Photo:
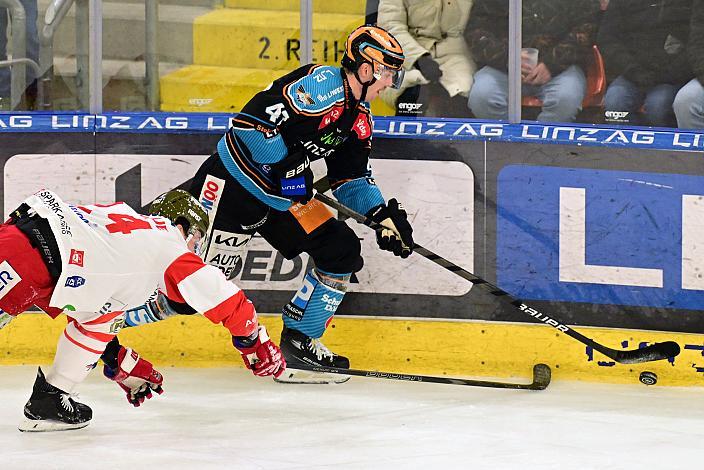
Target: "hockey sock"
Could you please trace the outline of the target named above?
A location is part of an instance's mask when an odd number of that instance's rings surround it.
[[[344,296],[351,274],[340,274],[328,273],[315,268],[306,274],[302,286],[294,296],[290,302],[283,307],[283,322],[285,326],[299,331],[312,338],[320,338],[329,324]]]

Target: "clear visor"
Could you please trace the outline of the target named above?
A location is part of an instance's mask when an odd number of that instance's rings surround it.
[[[204,241],[204,237],[201,231],[195,228],[190,228],[186,237],[186,243],[190,251],[202,258],[203,254]]]
[[[405,74],[405,70],[403,68],[399,69],[393,69],[377,62],[374,62],[374,78],[379,81],[390,82],[390,86],[395,89],[400,89]]]

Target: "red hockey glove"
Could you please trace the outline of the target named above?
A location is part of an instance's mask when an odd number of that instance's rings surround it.
[[[163,380],[162,374],[155,370],[150,362],[140,358],[139,354],[131,349],[120,346],[117,358],[118,369],[113,369],[106,365],[104,367],[104,375],[118,384],[126,393],[127,399],[133,406],[138,407],[147,399],[152,398],[152,390],[158,394],[162,394],[163,390],[162,386]]]
[[[260,325],[255,333],[249,337],[232,337],[233,345],[240,351],[246,367],[252,371],[255,376],[269,376],[273,375],[278,378],[284,371],[286,367],[286,363],[280,350],[270,339],[264,326]]]

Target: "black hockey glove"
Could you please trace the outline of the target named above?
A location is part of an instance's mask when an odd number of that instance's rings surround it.
[[[302,153],[290,155],[283,160],[272,167],[276,179],[278,180],[281,196],[289,199],[293,201],[305,204],[313,197],[313,173],[310,167],[310,162],[307,155]]]
[[[441,77],[443,73],[438,63],[428,54],[424,54],[424,55],[417,59],[415,64],[425,78],[429,81],[434,83],[438,81]]]
[[[407,219],[407,214],[402,205],[395,198],[389,200],[387,205],[380,205],[373,208],[366,214],[369,218],[385,227],[385,228],[376,232],[378,245],[382,250],[391,251],[395,255],[406,259],[413,251],[414,244],[412,236],[413,229]]]

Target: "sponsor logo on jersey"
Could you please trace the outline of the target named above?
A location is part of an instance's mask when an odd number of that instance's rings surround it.
[[[69,264],[74,265],[81,267],[85,266],[84,265],[84,251],[79,250],[71,249],[69,259]]]
[[[60,221],[61,231],[62,235],[72,237],[71,227],[68,223],[61,207],[61,205],[52,192],[48,190],[42,190],[36,193],[36,194],[51,211],[57,216]]]
[[[316,97],[319,101],[324,102],[342,93],[344,89],[342,85],[338,87],[329,91],[325,94],[318,94]]]
[[[67,278],[65,283],[65,287],[78,288],[84,285],[86,282],[85,278],[84,278],[80,276],[71,276]]]
[[[21,278],[9,263],[8,261],[3,261],[0,265],[0,300],[14,287],[21,281]]]
[[[356,133],[359,139],[362,140],[366,139],[370,137],[372,132],[371,124],[366,114],[362,113],[358,115],[358,116],[353,126],[353,129]]]
[[[328,113],[323,116],[319,125],[318,129],[321,129],[329,125],[329,124],[338,120],[342,114],[343,110],[343,106],[334,106]]]

